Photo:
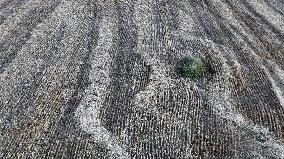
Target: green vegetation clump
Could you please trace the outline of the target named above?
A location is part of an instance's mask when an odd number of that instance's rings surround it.
[[[260,133],[256,134],[256,140],[263,143],[267,141],[267,139],[264,134]]]
[[[191,78],[193,79],[202,76],[206,71],[207,73],[207,69],[205,64],[201,58],[192,58],[188,57],[182,60],[182,64],[180,68],[180,72],[183,77],[187,78]]]

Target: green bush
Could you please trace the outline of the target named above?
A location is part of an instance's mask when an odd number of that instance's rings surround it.
[[[180,72],[183,77],[187,78],[191,78],[193,79],[202,76],[206,71],[207,73],[207,69],[205,65],[205,64],[201,58],[192,58],[188,57],[182,60],[182,64],[180,68]]]
[[[256,140],[263,143],[267,141],[267,139],[264,134],[260,133],[256,134]]]

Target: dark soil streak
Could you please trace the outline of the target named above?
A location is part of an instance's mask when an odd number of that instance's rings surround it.
[[[44,8],[33,8],[35,9],[30,12],[30,15],[37,15],[31,19],[27,19],[25,20],[25,24],[22,24],[24,28],[21,30],[24,31],[19,33],[16,31],[11,33],[10,38],[11,36],[12,40],[7,38],[8,39],[1,44],[0,43],[0,48],[1,52],[8,52],[7,55],[4,55],[3,59],[0,60],[0,74],[4,72],[11,62],[16,58],[17,54],[30,38],[32,34],[32,31],[36,25],[40,23],[50,15],[60,3],[60,0],[57,0],[53,2],[48,7]],[[26,18],[30,18],[32,17],[28,17]]]
[[[90,59],[92,55],[92,52],[98,42],[99,32],[99,25],[101,17],[97,13],[97,9],[96,5],[91,17],[86,17],[85,21],[88,21],[88,25],[84,26],[88,28],[87,39],[88,39],[87,46],[87,52],[84,56],[82,60],[79,71],[77,75],[77,81],[74,87],[74,91],[70,98],[68,102],[62,109],[63,111],[61,116],[57,123],[52,128],[52,129],[46,138],[49,141],[44,141],[50,143],[48,147],[42,147],[47,158],[51,156],[49,153],[59,149],[59,151],[52,154],[55,157],[74,158],[81,157],[80,155],[82,152],[82,148],[78,149],[78,145],[73,144],[80,141],[81,145],[93,151],[84,154],[94,159],[94,155],[99,158],[103,158],[108,153],[105,147],[92,142],[92,138],[90,134],[87,134],[81,130],[79,124],[78,126],[78,121],[74,118],[74,114],[79,104],[82,99],[85,89],[89,86],[89,73],[91,68]],[[57,142],[53,141],[59,141],[62,143],[60,148]],[[91,5],[90,1],[87,5]]]
[[[125,124],[128,117],[132,112],[133,102],[134,95],[144,88],[147,84],[149,79],[150,68],[145,63],[141,57],[141,56],[134,52],[137,44],[137,35],[136,31],[130,31],[130,27],[135,27],[132,21],[133,15],[133,6],[129,6],[130,10],[125,12],[129,12],[130,18],[125,14],[121,12],[124,6],[116,1],[116,5],[118,17],[118,30],[117,37],[121,37],[117,40],[118,50],[112,54],[113,62],[110,73],[111,79],[111,83],[109,88],[110,92],[107,97],[105,103],[105,107],[101,113],[105,126],[110,132],[114,134],[118,134],[125,128]],[[136,87],[133,90],[134,82]]]
[[[275,125],[269,122],[272,120],[268,120],[274,111],[280,112],[275,116],[273,118],[281,119],[284,113],[283,109],[279,101],[271,100],[269,99],[277,99],[277,97],[273,90],[270,82],[262,83],[263,79],[267,79],[264,81],[269,81],[267,76],[257,63],[253,60],[254,58],[252,55],[248,54],[248,52],[240,48],[240,44],[236,43],[234,39],[235,37],[231,35],[233,34],[229,34],[224,36],[225,37],[221,39],[229,38],[229,42],[224,44],[227,46],[230,46],[239,59],[239,63],[240,62],[250,70],[250,73],[247,73],[245,79],[247,80],[247,84],[250,88],[256,92],[251,92],[250,90],[246,89],[240,92],[236,97],[237,101],[239,101],[238,107],[240,108],[243,115],[245,115],[256,123],[262,125],[269,126],[270,130],[274,131],[275,135],[276,133],[279,138],[283,135],[278,136],[281,134],[277,128],[272,125]],[[218,33],[230,33],[230,31],[220,20],[218,23],[222,31]],[[266,113],[262,113],[261,110],[266,110]],[[248,107],[247,103],[251,103]],[[218,34],[222,37],[224,35]],[[269,124],[266,125],[267,121]]]
[[[258,19],[259,23],[260,24],[264,25],[276,35],[280,41],[284,42],[284,35],[281,31],[276,28],[264,17],[260,14],[246,1],[245,0],[241,0],[241,1],[247,10],[250,12]]]

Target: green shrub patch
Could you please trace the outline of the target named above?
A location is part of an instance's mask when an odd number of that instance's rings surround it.
[[[183,59],[182,62],[181,66],[179,70],[182,77],[189,78],[193,79],[202,76],[206,71],[207,73],[207,69],[205,64],[202,59],[198,57],[196,58],[187,57]]]

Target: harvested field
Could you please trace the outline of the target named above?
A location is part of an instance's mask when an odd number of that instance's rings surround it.
[[[0,0],[0,159],[25,158],[52,158],[139,159],[284,159],[284,0],[49,0]],[[195,79],[182,77],[178,70],[183,59],[189,57],[200,57],[210,71]]]

